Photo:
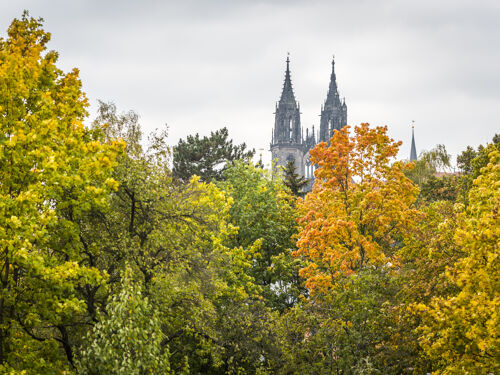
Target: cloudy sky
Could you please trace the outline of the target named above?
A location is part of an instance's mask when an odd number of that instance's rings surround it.
[[[67,71],[73,67],[80,68],[84,87],[91,103],[91,118],[98,99],[114,102],[121,111],[134,110],[141,116],[141,122],[148,131],[168,124],[171,144],[190,133],[204,134],[227,125],[231,137],[263,152],[266,162],[271,158],[268,151],[274,119],[274,104],[279,99],[284,76],[286,54],[290,51],[292,78],[295,94],[301,105],[303,126],[319,125],[320,106],[326,97],[331,67],[331,56],[335,53],[337,78],[341,97],[346,96],[349,124],[368,122],[374,125],[388,125],[391,136],[404,142],[400,156],[408,158],[410,149],[411,121],[415,120],[416,145],[419,152],[444,143],[451,154],[456,155],[468,145],[476,146],[489,141],[496,132],[500,134],[500,0],[421,0],[417,1],[371,0],[233,0],[121,1],[89,0],[0,0],[0,29],[3,37],[12,19],[28,9],[33,17],[44,17],[46,30],[52,33],[51,48],[60,52],[60,67]]]

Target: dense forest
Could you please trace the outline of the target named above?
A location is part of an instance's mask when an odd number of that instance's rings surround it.
[[[50,36],[41,23],[26,13],[10,25],[7,36],[0,40],[0,373],[13,374],[489,374],[500,373],[500,240],[500,137],[494,134],[491,143],[467,148],[457,158],[458,173],[436,173],[451,168],[450,156],[442,144],[420,155],[417,162],[396,161],[401,143],[390,139],[386,128],[364,124],[335,131],[329,143],[321,143],[310,152],[316,178],[312,191],[303,195],[304,182],[291,167],[274,172],[252,163],[253,151],[232,142],[225,127],[205,137],[191,135],[172,148],[167,145],[167,128],[144,136],[136,112],[119,112],[113,103],[100,102],[97,117],[86,124],[88,103],[76,68],[67,74],[57,67],[58,53],[47,49]]]

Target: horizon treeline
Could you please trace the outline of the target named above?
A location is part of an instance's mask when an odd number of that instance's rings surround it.
[[[365,123],[333,132],[329,143],[319,143],[310,153],[316,176],[311,193],[302,191],[308,182],[296,174],[293,164],[281,170],[268,170],[251,162],[254,151],[233,143],[225,127],[206,136],[191,135],[171,149],[166,142],[166,130],[144,135],[135,112],[119,112],[113,103],[99,102],[99,111],[89,127],[84,125],[88,106],[77,68],[65,73],[57,67],[58,52],[47,50],[50,34],[26,12],[11,23],[6,36],[0,40],[0,373],[13,374],[496,374],[500,369],[500,253],[500,136],[492,134],[491,143],[465,149],[456,159],[460,173],[441,175],[436,172],[451,165],[444,144],[421,154],[416,162],[394,161],[401,144],[387,136],[387,127],[373,127]]]

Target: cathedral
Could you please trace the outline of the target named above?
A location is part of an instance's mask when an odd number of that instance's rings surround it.
[[[290,161],[295,161],[296,171],[299,175],[314,180],[313,167],[309,160],[309,151],[319,142],[328,142],[334,130],[339,130],[347,124],[347,107],[345,103],[345,99],[341,100],[339,96],[336,80],[334,59],[332,62],[332,70],[328,92],[325,102],[321,107],[320,120],[320,126],[317,132],[313,126],[311,130],[307,128],[305,134],[301,125],[300,113],[300,104],[296,101],[292,86],[290,68],[290,60],[287,56],[284,84],[280,100],[276,104],[275,113],[275,121],[270,148],[273,160],[277,166],[284,166]]]

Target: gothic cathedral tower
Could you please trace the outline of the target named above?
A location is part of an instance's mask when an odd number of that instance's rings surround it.
[[[275,123],[273,131],[271,146],[272,158],[277,164],[277,166],[284,166],[290,161],[294,161],[297,173],[302,176],[304,175],[304,143],[302,139],[302,131],[300,117],[300,107],[295,98],[292,86],[289,66],[290,60],[287,56],[285,78],[283,88],[280,100],[276,105],[275,114]]]
[[[347,124],[347,107],[344,100],[340,100],[337,87],[334,60],[332,60],[332,70],[327,97],[321,109],[320,129],[317,139],[313,125],[311,133],[307,128],[305,139],[303,135],[300,117],[300,107],[295,98],[291,82],[289,57],[287,56],[285,78],[281,98],[276,105],[274,126],[271,144],[272,159],[276,166],[285,166],[290,161],[294,161],[297,173],[301,176],[308,178],[311,183],[305,188],[310,191],[314,178],[314,168],[309,159],[309,150],[313,148],[317,142],[328,142],[332,135],[334,130],[339,130]]]
[[[321,142],[328,142],[333,134],[333,130],[338,130],[347,125],[347,107],[345,103],[345,97],[342,102],[339,97],[336,80],[335,69],[335,62],[332,58],[332,70],[329,88],[325,102],[321,109],[320,131],[319,140]]]

